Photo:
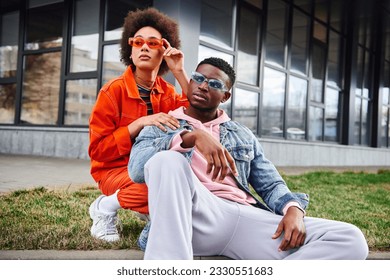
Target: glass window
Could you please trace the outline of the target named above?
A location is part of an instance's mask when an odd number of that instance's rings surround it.
[[[369,107],[370,103],[368,100],[364,99],[362,101],[362,111],[361,116],[362,114],[362,119],[361,130],[362,128],[361,135],[361,144],[365,146],[369,145],[369,136],[370,138],[369,131],[370,128],[369,123]]]
[[[96,100],[97,84],[97,79],[83,79],[81,80],[68,80],[66,86],[66,92],[65,115],[65,125],[88,125],[89,121],[90,114],[93,106]]]
[[[336,33],[331,31],[330,34],[328,50],[328,75],[327,84],[336,87],[341,88],[341,74],[342,68],[343,70],[342,63],[340,62],[341,52],[341,40],[340,35]]]
[[[127,15],[129,11],[134,11],[132,10],[140,9],[152,6],[153,1],[147,0],[106,0],[105,29],[104,40],[116,40],[121,38],[122,34],[122,30],[124,19]]]
[[[341,31],[342,27],[342,7],[343,1],[337,1],[333,0],[330,4],[331,4],[330,21],[330,25],[338,31]]]
[[[61,3],[29,9],[27,15],[27,32],[26,39],[27,43],[25,47],[26,49],[31,50],[46,48],[60,47],[62,44],[63,17],[64,13],[63,4]]]
[[[383,73],[384,75],[384,82],[382,92],[382,103],[386,105],[389,104],[390,104],[389,96],[390,88],[390,62],[385,61],[384,65],[384,69]]]
[[[355,144],[360,144],[361,142],[361,111],[362,99],[357,97],[355,99],[355,121],[354,128]]]
[[[58,123],[59,90],[60,78],[61,52],[51,52],[46,54],[29,55],[25,57],[25,63],[23,86],[22,104],[21,119],[23,123],[36,124],[41,124],[54,125]]]
[[[99,11],[100,5],[96,5],[96,0],[78,0],[75,2],[74,17],[74,23],[72,40],[71,53],[70,72],[80,72],[97,70],[98,37]]]
[[[306,110],[307,88],[307,81],[290,75],[289,87],[288,100],[287,123],[287,139],[305,139],[306,133]]]
[[[63,0],[30,0],[28,1],[29,3],[29,8],[32,8],[46,5],[55,3],[59,2],[63,2]]]
[[[263,4],[263,0],[247,0],[245,1],[256,7],[260,9],[261,9]]]
[[[314,1],[311,0],[294,0],[294,4],[298,6],[302,9],[309,13],[311,13],[312,2]]]
[[[315,17],[326,23],[327,23],[328,19],[328,0],[315,0]]]
[[[0,123],[5,124],[5,123],[9,124],[13,124],[14,123],[15,111],[15,100],[16,88],[16,84],[0,84]]]
[[[299,73],[303,75],[306,75],[307,48],[308,44],[308,35],[309,19],[301,12],[295,9],[293,17],[292,37],[291,50],[291,70],[295,72]]]
[[[285,45],[286,23],[286,17],[287,11],[286,6],[283,2],[274,0],[273,1],[269,1],[267,25],[266,46],[266,57],[265,55],[266,62],[283,67],[284,67],[285,63]]]
[[[254,11],[253,9],[249,9],[245,7],[241,7],[240,12],[238,48],[237,73],[237,80],[255,85],[257,85],[258,77],[259,48],[259,36],[260,18],[258,12]]]
[[[216,0],[214,1],[202,1],[201,19],[200,34],[200,39],[221,46],[228,48],[232,48],[232,34],[233,4],[233,0]]]
[[[322,141],[322,139],[323,131],[322,133],[324,115],[324,111],[322,108],[314,107],[310,107],[310,119],[309,117],[310,122],[309,135],[309,140],[312,141]]]
[[[389,108],[383,105],[382,110],[381,131],[381,146],[384,147],[388,147],[389,143],[388,144],[388,140],[390,136],[390,132],[389,113]],[[1,118],[1,114],[0,116]]]
[[[362,96],[367,98],[370,97],[370,92],[369,88],[371,87],[370,82],[371,84],[371,77],[369,60],[370,58],[370,54],[367,50],[365,53],[364,64],[364,69],[363,86]]]
[[[364,52],[363,48],[359,47],[358,48],[357,60],[356,75],[356,95],[362,95],[363,91],[363,86],[364,60]]]
[[[314,24],[314,31],[313,37],[318,40],[325,44],[327,43],[327,31],[326,27],[319,23],[320,22],[315,21]]]
[[[123,63],[120,60],[119,48],[120,48],[119,44],[115,44],[113,45],[108,45],[104,46],[103,53],[103,69],[102,80],[103,84],[104,84],[110,80],[119,76],[125,71],[125,67]]]
[[[231,65],[233,66],[233,56],[229,54],[222,52],[216,50],[211,48],[200,45],[199,48],[198,60],[199,62],[206,58],[211,57],[218,57],[225,60],[227,62]]]
[[[12,13],[0,15],[0,78],[16,77],[18,46],[19,22],[19,12],[14,12]]]
[[[234,120],[235,120],[246,126],[250,129],[255,133],[257,133],[258,106],[258,93],[238,88],[237,87],[235,91],[234,108]]]
[[[339,132],[339,120],[338,116],[339,108],[339,93],[336,89],[328,88],[327,91],[325,105],[326,103],[325,118],[325,141],[339,142],[338,130]]]
[[[311,100],[322,103],[323,101],[323,85],[325,74],[325,59],[326,49],[324,45],[320,43],[316,42],[313,43],[312,66],[312,70],[313,76],[311,88],[312,90]]]
[[[279,137],[283,137],[283,132],[284,126],[283,122],[284,118],[285,90],[285,83],[286,77],[284,73],[265,67],[264,70],[263,95],[261,115],[262,113],[262,135],[268,136]]]

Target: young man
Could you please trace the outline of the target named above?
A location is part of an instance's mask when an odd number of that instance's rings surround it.
[[[151,221],[145,253],[145,259],[192,259],[194,255],[222,255],[235,259],[365,259],[368,254],[367,243],[361,231],[353,225],[341,222],[316,218],[304,217],[308,199],[307,195],[291,192],[271,162],[266,159],[260,144],[255,136],[249,129],[230,119],[218,106],[230,98],[230,92],[235,80],[235,73],[231,66],[220,58],[209,58],[200,62],[189,83],[188,98],[190,105],[187,109],[181,108],[169,113],[180,121],[180,129],[164,131],[152,126],[145,127],[138,136],[131,152],[131,161],[129,165],[130,176],[137,182],[146,182],[149,193],[149,207]],[[261,203],[250,193],[249,183],[266,204]]]

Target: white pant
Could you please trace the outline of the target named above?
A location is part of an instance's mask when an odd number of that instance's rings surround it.
[[[186,159],[179,153],[171,151],[164,151],[156,154],[145,164],[145,177],[149,190],[149,206],[151,225],[144,259],[193,259],[193,256],[210,256],[221,255],[236,259],[365,259],[369,253],[366,241],[361,231],[353,225],[341,222],[309,217],[304,218],[307,235],[304,245],[297,249],[279,252],[278,247],[281,242],[281,237],[275,240],[271,238],[283,217],[252,206],[243,205],[219,198],[206,189],[194,174]]]

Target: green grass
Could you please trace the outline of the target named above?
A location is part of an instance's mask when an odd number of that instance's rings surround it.
[[[118,215],[122,221],[123,225],[121,234],[123,238],[114,244],[109,244],[90,237],[89,231],[91,224],[88,212],[88,208],[91,203],[100,193],[96,188],[88,186],[77,191],[55,191],[39,188],[28,190],[17,191],[0,196],[0,249],[4,250],[15,249],[46,249],[71,250],[124,249],[137,248],[136,240],[144,224],[130,211],[120,210]],[[296,176],[283,176],[292,191],[303,192],[310,194],[310,204],[306,215],[343,221],[357,225],[364,232],[371,250],[381,250],[390,251],[390,171],[383,171],[376,174],[345,172],[347,173],[321,172],[314,172]]]

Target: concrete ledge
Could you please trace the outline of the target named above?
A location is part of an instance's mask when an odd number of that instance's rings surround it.
[[[54,250],[4,250],[0,251],[0,260],[143,260],[143,251],[133,249],[131,250],[98,250],[90,251],[68,250],[64,251]],[[376,251],[374,252],[370,252],[367,260],[390,260],[390,252],[380,252]],[[206,257],[194,257],[194,260],[229,260],[229,258],[221,256],[210,256]]]

